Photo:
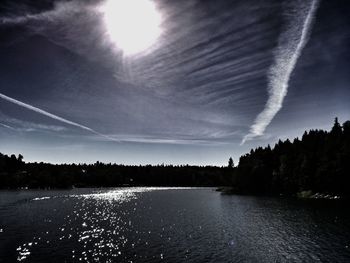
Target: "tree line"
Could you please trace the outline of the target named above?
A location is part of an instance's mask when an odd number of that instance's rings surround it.
[[[331,131],[317,130],[311,130],[304,133],[301,139],[295,138],[292,142],[288,139],[284,141],[280,140],[273,146],[259,147],[240,157],[238,166],[235,166],[231,157],[226,167],[180,165],[176,166],[172,165],[125,165],[97,162],[93,164],[70,164],[24,163],[22,155],[14,155],[8,156],[0,153],[0,189],[33,188],[99,187],[128,186],[229,186],[234,193],[249,194],[277,195],[281,194],[292,195],[298,192],[308,190],[316,192],[335,194],[345,196],[350,196],[350,120],[340,125],[336,117]]]
[[[9,156],[0,154],[0,188],[4,189],[31,188],[42,188],[46,189],[53,188],[89,187],[139,186],[209,186],[228,185],[228,181],[231,176],[228,167],[178,165],[180,166],[168,165],[146,165],[142,166],[132,165],[125,165],[97,162],[93,164],[67,164],[31,163],[24,163],[22,154],[17,156],[13,155]]]
[[[301,139],[295,138],[292,142],[288,139],[284,141],[279,140],[272,149],[269,144],[266,148],[259,147],[240,157],[239,164],[235,169],[233,176],[233,182],[232,186],[237,193],[262,194],[284,194],[288,195],[303,191],[308,191],[345,196],[350,196],[350,121],[346,121],[341,126],[336,117],[331,131],[317,130],[312,130],[304,133]]]

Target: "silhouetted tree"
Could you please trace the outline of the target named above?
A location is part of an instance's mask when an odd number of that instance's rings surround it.
[[[343,125],[339,124],[338,118],[335,118],[333,126],[330,132],[319,130],[315,130],[305,131],[301,139],[295,138],[292,144],[289,140],[283,141],[279,140],[272,150],[269,146],[265,148],[259,147],[250,151],[250,153],[241,157],[233,180],[234,184],[234,188],[244,193],[265,194],[294,194],[299,191],[306,190],[350,196],[350,121],[346,121]]]
[[[234,162],[232,158],[233,157],[230,157],[228,163],[228,168],[234,168]]]
[[[338,121],[338,120],[337,116],[334,121],[334,124],[331,130],[331,134],[337,135],[341,135],[342,133],[342,128]]]

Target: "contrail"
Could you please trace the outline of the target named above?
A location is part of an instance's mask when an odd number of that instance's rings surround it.
[[[55,115],[43,110],[28,104],[15,99],[0,93],[0,98],[12,103],[30,110],[48,117],[55,120],[74,126],[90,132],[105,138],[109,140],[115,141],[119,141],[106,135],[100,133],[86,126],[80,124]]]
[[[279,44],[275,56],[275,60],[269,71],[268,78],[268,94],[269,96],[264,109],[256,118],[253,125],[250,127],[250,131],[242,140],[241,145],[255,137],[263,135],[266,128],[270,123],[274,117],[282,107],[284,99],[287,93],[289,80],[292,73],[304,47],[307,43],[314,15],[318,6],[319,0],[312,0],[311,4],[307,9],[303,8],[298,12],[297,16],[304,15],[305,12],[305,18],[301,25],[295,21],[298,17],[289,22],[291,26],[288,28],[286,32],[282,33],[279,39]],[[296,39],[296,34],[300,34],[300,38]]]
[[[0,123],[0,126],[2,126],[8,129],[15,130],[16,130],[16,129],[8,125],[6,125],[2,123]]]

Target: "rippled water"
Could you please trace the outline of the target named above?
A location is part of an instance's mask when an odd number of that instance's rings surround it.
[[[350,212],[347,204],[335,201],[306,201],[271,198],[261,198],[242,196],[223,196],[211,189],[171,188],[125,188],[121,189],[78,189],[63,191],[0,191],[0,262],[161,262],[316,262],[350,262]]]

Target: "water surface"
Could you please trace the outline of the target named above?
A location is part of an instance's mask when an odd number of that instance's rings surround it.
[[[0,262],[190,262],[350,262],[350,217],[347,204],[341,202],[312,200],[304,201],[298,200],[241,196],[224,196],[212,189],[174,188],[115,188],[113,189],[78,189],[59,191],[0,191]]]

